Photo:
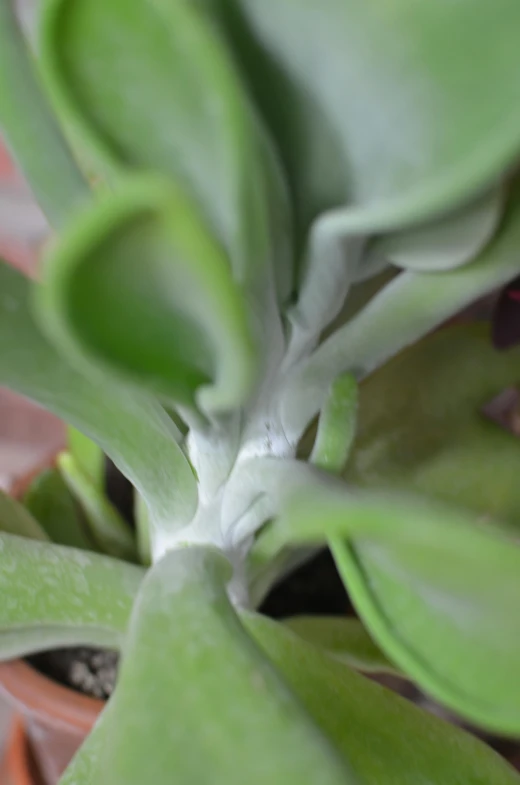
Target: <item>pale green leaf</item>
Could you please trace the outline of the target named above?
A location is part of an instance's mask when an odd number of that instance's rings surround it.
[[[50,539],[57,544],[88,550],[97,550],[95,543],[89,536],[87,527],[78,504],[65,484],[58,470],[53,468],[39,474],[32,482],[23,498],[23,503],[42,527]]]
[[[197,496],[196,482],[189,464],[175,440],[176,431],[170,419],[158,404],[98,378],[90,380],[69,366],[43,336],[33,320],[30,310],[31,285],[19,272],[0,262],[0,383],[32,399],[80,429],[99,444],[144,496],[151,510],[154,531],[173,529],[188,522],[195,511]]]
[[[39,78],[27,43],[24,39],[15,15],[14,3],[9,0],[4,0],[0,5],[0,128],[19,165],[27,178],[40,205],[54,226],[60,227],[90,199],[90,191],[71,154],[66,142],[39,83]]]
[[[137,550],[134,535],[129,526],[109,500],[98,489],[91,480],[78,466],[70,453],[62,453],[58,456],[57,464],[62,477],[70,491],[79,503],[84,513],[90,536],[101,551],[112,557],[132,561],[137,561]]]
[[[36,651],[78,645],[119,647],[126,628],[134,598],[138,590],[143,574],[140,568],[93,553],[0,533],[0,590],[2,598],[0,605],[0,659],[9,659]]]
[[[321,407],[330,385],[340,372],[352,371],[359,378],[363,378],[399,351],[425,335],[444,320],[481,296],[511,280],[520,270],[518,248],[520,241],[520,189],[517,184],[513,191],[505,218],[495,238],[472,263],[456,270],[433,273],[406,272],[399,275],[375,295],[373,299],[352,319],[327,338],[308,360],[302,363],[287,382],[282,408],[284,429],[289,439],[298,439],[309,422]]]
[[[105,477],[105,456],[99,446],[80,431],[70,426],[67,431],[67,438],[69,451],[77,464],[95,485],[98,490],[102,491],[104,487]]]
[[[163,179],[140,178],[128,182],[125,188],[96,206],[72,227],[46,265],[44,284],[40,293],[40,310],[53,335],[72,356],[82,351],[94,362],[101,362],[109,369],[165,398],[190,407],[197,401],[203,409],[214,411],[231,409],[248,399],[256,374],[257,354],[245,301],[231,274],[224,250],[207,229],[203,218],[181,191]]]
[[[247,614],[242,617],[250,631],[285,677],[291,687],[327,735],[349,759],[364,785],[466,785],[516,785],[520,780],[519,775],[495,752],[471,735],[421,710],[402,698],[372,682],[299,639],[284,627],[264,617]]]
[[[433,697],[474,722],[499,733],[520,733],[520,693],[514,686],[520,683],[520,629],[515,601],[520,590],[520,550],[515,529],[488,525],[450,507],[388,494],[355,494],[337,485],[336,490],[308,484],[308,488],[301,488],[270,532],[271,541],[309,543],[328,537],[340,571],[359,614],[374,639],[398,666]]]
[[[195,4],[186,0],[158,0],[153,3],[131,0],[49,0],[45,3],[41,42],[41,58],[44,73],[61,114],[71,122],[80,140],[115,178],[128,168],[159,172],[182,184],[184,190],[203,212],[212,231],[226,249],[235,277],[267,311],[274,307],[274,277],[281,286],[280,296],[285,300],[292,286],[292,258],[289,213],[285,186],[273,149],[245,92],[242,79],[218,29]]]
[[[170,785],[173,777],[184,785],[199,785],[210,780],[213,785],[265,785],[286,785],[295,781],[304,785],[345,785],[358,782],[347,765],[311,720],[243,628],[228,599],[225,586],[231,574],[229,565],[219,552],[204,548],[184,548],[170,552],[149,571],[134,607],[113,704],[114,712],[104,759],[105,779],[113,785],[140,785],[148,781],[158,785]],[[141,710],[153,706],[153,711]]]
[[[455,268],[471,261],[492,237],[497,228],[503,212],[503,188],[494,188],[467,206],[434,222],[429,222],[420,226],[387,234],[375,240],[371,245],[368,258],[363,260],[361,266],[373,267],[376,262],[370,257],[383,258],[399,267],[421,271],[437,271]]]
[[[222,18],[256,99],[279,146],[290,178],[300,232],[322,211],[347,205],[370,207],[375,229],[377,220],[395,228],[407,222],[430,218],[435,211],[444,211],[471,197],[513,161],[520,149],[520,109],[517,86],[511,75],[519,70],[520,9],[516,0],[426,3],[421,0],[324,0],[318,5],[311,0],[227,0],[207,4]]]
[[[404,351],[362,382],[360,389],[360,403],[356,442],[344,477],[359,485],[411,488],[462,504],[480,514],[520,521],[520,441],[483,415],[482,407],[504,389],[520,380],[520,348],[498,353],[492,346],[489,327],[483,323],[444,328]]]
[[[297,616],[284,620],[284,625],[297,635],[304,640],[325,651],[334,658],[344,662],[351,667],[367,673],[381,673],[400,674],[399,670],[388,660],[369,635],[361,622],[356,617]]]
[[[42,541],[48,541],[48,537],[46,532],[39,522],[22,504],[0,489],[0,531],[20,536]]]

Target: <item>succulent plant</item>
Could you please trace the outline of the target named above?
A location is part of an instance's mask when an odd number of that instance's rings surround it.
[[[495,350],[487,323],[436,328],[479,297],[504,287],[520,273],[520,191],[513,167],[520,149],[520,8],[516,0],[436,0],[204,0],[44,0],[35,52],[21,34],[8,0],[0,1],[0,125],[54,231],[35,283],[4,265],[0,269],[0,383],[42,404],[74,427],[69,452],[30,492],[25,507],[5,497],[0,510],[0,655],[5,658],[65,645],[101,645],[122,650],[118,684],[100,719],[63,779],[61,785],[277,784],[326,785],[506,785],[520,780],[509,766],[477,740],[404,702],[354,671],[398,670],[443,704],[484,728],[511,735],[520,733],[519,625],[520,553],[514,523],[520,512],[518,441],[482,415],[482,405],[520,378],[520,349]],[[255,612],[268,590],[316,547],[328,543],[361,620],[308,618],[279,624]],[[104,452],[136,488],[136,532],[132,532],[105,498],[99,474]]]

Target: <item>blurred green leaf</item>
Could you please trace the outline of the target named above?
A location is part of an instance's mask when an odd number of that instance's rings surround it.
[[[492,237],[498,226],[503,212],[504,195],[502,188],[494,188],[478,198],[469,205],[434,222],[384,235],[373,242],[367,259],[363,260],[361,267],[376,265],[371,257],[381,257],[400,267],[421,271],[436,271],[454,268],[471,261]]]
[[[39,522],[22,504],[0,489],[0,531],[20,536],[42,541],[48,541],[48,537],[46,532]]]
[[[275,276],[282,288],[281,297],[285,300],[292,286],[292,260],[289,210],[284,183],[275,154],[244,89],[242,79],[218,29],[198,5],[186,0],[157,0],[153,3],[129,0],[48,0],[44,9],[41,46],[43,71],[61,114],[71,122],[79,138],[115,176],[130,168],[161,173],[175,180],[200,208],[213,234],[224,245],[236,279],[267,308],[266,301],[272,303]]]
[[[282,626],[265,617],[248,614],[242,617],[248,629],[282,673],[295,693],[323,730],[351,762],[364,785],[484,785],[514,785],[520,782],[520,777],[498,754],[469,734],[415,707],[411,703],[363,677],[297,637]]]
[[[114,785],[137,785],[149,780],[156,785],[170,785],[173,776],[184,785],[199,785],[210,780],[213,785],[265,785],[285,785],[289,783],[346,785],[359,782],[323,734],[317,729],[262,653],[245,632],[228,599],[225,587],[232,569],[222,555],[212,549],[188,547],[171,551],[148,572],[135,605],[125,647],[117,688],[112,700],[113,715],[105,753],[105,779]],[[153,704],[153,712],[139,710]]]
[[[31,285],[22,275],[0,261],[0,383],[34,400],[81,430],[97,442],[144,496],[151,510],[151,521],[155,537],[161,531],[170,531],[188,522],[194,514],[197,500],[196,482],[190,466],[175,439],[176,431],[169,417],[158,404],[111,383],[105,378],[89,379],[72,368],[47,341],[34,322],[30,309]]]
[[[325,651],[332,657],[344,662],[351,667],[367,673],[382,673],[399,674],[400,672],[385,656],[370,637],[362,623],[353,617],[296,616],[283,621],[284,625],[302,639]]]
[[[505,388],[520,382],[520,347],[499,353],[492,347],[489,326],[472,324],[444,328],[403,352],[361,383],[357,437],[344,478],[359,485],[395,487],[418,490],[460,504],[481,514],[520,522],[520,441],[483,415],[482,407]]]
[[[97,444],[75,428],[69,427],[67,431],[67,438],[69,450],[79,468],[89,477],[99,491],[103,491],[105,479],[105,457],[102,451]]]
[[[373,218],[393,227],[430,217],[436,211],[445,211],[471,197],[512,162],[520,150],[520,107],[513,73],[519,71],[520,8],[515,0],[472,0],[470,9],[465,3],[425,3],[420,0],[325,0],[318,6],[309,0],[225,0],[209,4],[224,22],[258,104],[280,148],[290,179],[300,230],[304,230],[320,211],[350,205],[374,208]],[[495,54],[483,59],[484,50]]]
[[[138,561],[137,549],[133,532],[114,506],[110,502],[96,487],[78,466],[70,453],[61,453],[58,457],[57,463],[62,477],[70,491],[78,501],[84,513],[90,535],[101,551],[115,558],[131,561]]]
[[[13,1],[7,0],[0,5],[0,127],[3,135],[15,157],[41,207],[53,225],[59,228],[90,199],[90,190],[74,159],[42,88],[28,44],[24,39],[16,14]]]
[[[112,648],[119,647],[126,628],[132,605],[143,575],[140,568],[96,554],[6,534],[0,534],[0,591],[2,598],[0,605],[0,659],[9,659],[33,652],[62,647],[84,645]]]
[[[40,310],[53,335],[72,356],[82,350],[95,362],[99,360],[108,368],[164,397],[190,407],[196,398],[202,408],[211,411],[234,408],[246,400],[256,376],[256,353],[245,301],[231,276],[224,251],[205,227],[203,219],[182,192],[166,181],[148,178],[129,181],[124,190],[98,204],[71,229],[46,266],[44,286],[40,293]]]
[[[520,627],[516,606],[520,585],[520,548],[515,528],[486,524],[448,506],[386,493],[356,494],[342,486],[309,484],[299,489],[269,533],[271,544],[320,542],[327,537],[343,579],[359,614],[373,638],[399,667],[433,697],[475,723],[499,733],[520,733],[520,665]]]
[[[50,539],[57,544],[73,547],[85,550],[97,550],[95,543],[88,535],[88,531],[77,503],[65,483],[58,470],[50,469],[39,474],[31,484],[22,501],[26,507],[40,524]]]
[[[298,440],[313,416],[320,410],[331,383],[341,372],[352,371],[358,379],[363,378],[401,350],[424,336],[450,316],[484,295],[515,277],[520,269],[518,249],[520,242],[520,183],[516,182],[513,187],[505,217],[496,236],[472,263],[455,270],[431,273],[403,272],[378,292],[357,315],[326,338],[309,359],[301,363],[287,382],[282,407],[283,426],[288,439]]]

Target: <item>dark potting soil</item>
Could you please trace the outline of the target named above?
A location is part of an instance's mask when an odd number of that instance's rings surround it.
[[[109,698],[115,686],[118,663],[118,652],[84,647],[59,649],[30,656],[26,659],[32,666],[58,683],[76,690],[86,695],[104,700]]]

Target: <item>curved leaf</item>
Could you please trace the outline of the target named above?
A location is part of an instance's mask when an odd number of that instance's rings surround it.
[[[287,506],[280,520],[273,527],[271,538],[284,545],[287,541],[316,542],[328,537],[341,574],[360,615],[374,639],[400,668],[438,700],[474,722],[497,732],[514,734],[520,732],[520,694],[515,685],[520,684],[520,626],[516,609],[516,599],[520,590],[520,551],[515,530],[487,525],[449,507],[382,494],[355,495],[340,488],[321,488],[315,483],[314,487],[302,488]]]
[[[503,189],[494,188],[466,207],[435,222],[385,235],[378,239],[371,245],[369,257],[383,258],[400,267],[421,271],[439,271],[458,267],[472,260],[492,237],[499,224],[503,209]],[[362,261],[361,268],[374,266],[374,262],[369,258]]]
[[[96,554],[0,533],[0,588],[2,599],[0,606],[0,659],[9,659],[36,651],[78,645],[118,647],[125,632],[132,605],[144,573],[142,569]]]
[[[152,4],[136,0],[50,0],[46,3],[42,30],[41,53],[44,72],[61,113],[71,121],[80,139],[116,174],[128,168],[159,172],[180,183],[192,200],[200,206],[214,235],[225,247],[237,279],[262,299],[272,297],[269,288],[274,274],[284,280],[282,297],[286,297],[292,282],[289,218],[284,184],[273,152],[243,89],[242,81],[217,29],[198,6],[186,0],[158,0]]]
[[[41,334],[32,317],[29,306],[31,286],[27,280],[12,268],[0,262],[0,383],[34,400],[81,430],[95,440],[144,496],[150,509],[155,541],[173,530],[186,524],[194,514],[197,501],[197,489],[192,470],[175,439],[176,433],[172,422],[158,404],[113,385],[106,380],[89,379],[70,367]]]
[[[329,336],[307,361],[302,362],[286,383],[282,409],[283,426],[289,440],[298,440],[306,426],[321,407],[331,383],[339,374],[350,370],[359,378],[363,378],[399,351],[425,335],[451,315],[481,296],[515,277],[520,267],[518,248],[520,241],[520,187],[516,182],[500,231],[474,262],[456,270],[433,273],[406,272],[399,275],[377,293],[357,315]]]
[[[196,399],[204,409],[217,411],[241,405],[250,393],[256,370],[256,353],[245,301],[231,275],[225,253],[207,229],[202,218],[180,190],[165,181],[152,179],[129,181],[122,191],[98,204],[74,226],[46,265],[44,286],[39,295],[43,318],[55,337],[73,355],[81,350],[94,360],[164,397],[191,407]]]
[[[348,204],[375,206],[380,220],[397,226],[430,217],[436,211],[450,209],[485,186],[515,158],[520,148],[520,110],[515,82],[509,76],[520,69],[517,41],[520,30],[520,11],[516,0],[499,0],[491,6],[486,0],[474,0],[470,3],[424,3],[419,0],[395,0],[390,4],[372,0],[325,0],[319,5],[299,0],[226,0],[213,3],[224,20],[258,103],[280,147],[290,177],[300,229],[305,229],[319,212]],[[491,53],[489,58],[481,58],[485,50]]]
[[[29,48],[18,24],[12,2],[6,0],[0,4],[0,128],[31,186],[37,200],[49,219],[55,226],[60,227],[90,199],[90,190],[72,156],[62,132],[42,91]]]
[[[99,785],[103,780],[102,760],[109,728],[112,703],[108,702],[96,722],[93,728],[75,755],[59,781],[58,785]]]
[[[150,780],[155,785],[170,785],[173,776],[184,785],[199,785],[210,780],[215,785],[263,785],[267,782],[276,785],[299,782],[303,785],[346,785],[359,782],[323,734],[314,726],[281,679],[244,630],[227,597],[226,585],[231,573],[230,565],[219,552],[198,546],[171,551],[149,571],[135,605],[121,666],[118,685],[112,700],[112,723],[105,751],[105,779],[114,785],[137,785]],[[135,710],[142,706],[153,705],[153,712]]]
[[[292,688],[327,735],[352,762],[354,769],[365,785],[463,785],[514,785],[520,781],[519,775],[499,756],[480,741],[459,729],[421,710],[402,698],[363,677],[298,638],[282,626],[265,617],[249,614],[242,617],[248,629],[285,677]]]

